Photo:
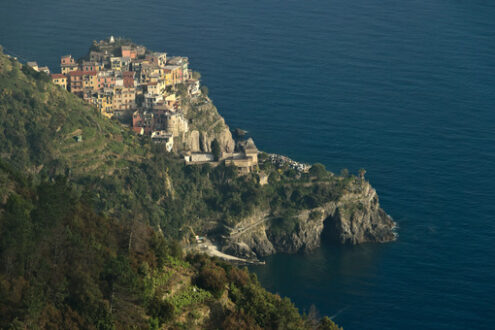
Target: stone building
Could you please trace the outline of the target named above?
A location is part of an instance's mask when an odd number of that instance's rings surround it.
[[[240,142],[238,146],[241,152],[229,155],[225,160],[225,164],[231,166],[237,167],[242,174],[246,174],[254,170],[258,165],[258,154],[259,152],[252,138],[249,138],[248,140]]]

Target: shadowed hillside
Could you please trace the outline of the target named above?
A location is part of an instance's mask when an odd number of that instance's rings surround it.
[[[336,327],[327,317],[319,321],[301,316],[289,300],[267,292],[260,286],[254,275],[228,264],[200,255],[184,255],[180,243],[171,238],[182,236],[181,227],[189,222],[204,229],[205,223],[250,211],[260,201],[255,196],[245,207],[229,210],[234,188],[241,195],[261,189],[252,176],[240,178],[230,167],[185,167],[181,161],[144,138],[138,138],[117,122],[100,118],[97,112],[72,95],[51,84],[48,77],[31,69],[0,53],[0,238],[0,328],[104,329],[121,328],[158,328],[295,329],[310,328],[331,329]]]

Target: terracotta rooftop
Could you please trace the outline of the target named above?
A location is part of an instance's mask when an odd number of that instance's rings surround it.
[[[66,76],[62,74],[51,74],[51,76],[53,79],[66,78]]]
[[[91,75],[97,75],[97,71],[86,71],[76,70],[78,71],[73,71],[69,73],[70,76],[74,76]]]

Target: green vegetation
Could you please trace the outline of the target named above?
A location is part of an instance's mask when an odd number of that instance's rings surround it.
[[[139,138],[126,128],[113,121],[100,118],[95,109],[86,105],[76,97],[39,78],[43,75],[1,56],[0,88],[2,92],[0,103],[0,153],[9,163],[30,173],[36,178],[51,178],[57,175],[67,175],[78,189],[87,188],[94,192],[96,210],[110,216],[121,219],[135,219],[162,228],[166,236],[180,239],[184,233],[184,225],[192,225],[199,231],[212,230],[211,224],[215,223],[220,230],[224,224],[231,225],[251,214],[256,209],[271,209],[272,214],[278,215],[284,210],[291,209],[312,208],[334,199],[342,192],[345,182],[322,172],[318,174],[319,182],[311,182],[310,177],[298,175],[293,169],[276,169],[266,161],[261,168],[270,175],[271,185],[260,187],[256,173],[241,177],[237,176],[235,169],[221,165],[215,168],[208,166],[185,166],[179,158],[164,151],[163,147],[151,144],[149,138]],[[83,136],[82,142],[76,142],[73,136]],[[218,141],[211,146],[217,151]],[[222,117],[217,116],[210,121],[215,122]]]
[[[218,161],[220,159],[221,155],[221,151],[220,146],[217,140],[216,139],[212,141],[211,148],[213,154],[215,158],[215,161]]]
[[[188,224],[202,231],[218,229],[252,213],[257,208],[269,208],[283,220],[283,212],[320,204],[334,197],[345,182],[330,176],[318,181],[286,169],[275,169],[267,163],[262,165],[265,171],[278,176],[273,185],[259,186],[256,173],[240,177],[232,167],[186,166],[175,156],[164,151],[162,146],[152,145],[149,138],[140,138],[117,122],[101,118],[96,110],[72,95],[52,85],[46,75],[34,71],[0,53],[0,238],[0,328],[40,328],[69,329],[158,328],[164,326],[175,328],[253,328],[292,329],[315,328],[314,322],[300,315],[291,302],[264,290],[253,275],[223,262],[199,255],[185,256],[177,240],[186,235]],[[78,143],[74,136],[83,136]]]
[[[10,180],[11,192],[1,210],[0,229],[0,328],[97,328],[102,329],[125,328],[158,328],[165,324],[181,328],[231,328],[245,325],[249,328],[286,329],[313,328],[311,320],[302,317],[290,301],[269,293],[260,286],[254,275],[226,263],[201,255],[189,255],[186,260],[176,242],[168,240],[148,226],[138,222],[124,224],[114,219],[96,214],[91,206],[94,197],[90,191],[79,192],[66,177],[61,176],[37,184],[2,162],[0,177]]]

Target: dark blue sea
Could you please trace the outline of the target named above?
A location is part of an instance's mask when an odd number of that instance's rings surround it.
[[[329,315],[346,329],[495,329],[495,2],[487,0],[324,0],[288,1],[112,0],[45,0],[41,1],[0,0],[0,42],[7,52],[55,69],[61,54],[83,55],[92,41],[113,35],[128,37],[155,50],[166,50],[169,54],[189,56],[193,68],[201,72],[213,100],[231,127],[240,127],[249,131],[259,147],[265,151],[286,154],[299,161],[324,163],[331,171],[367,169],[367,176],[380,195],[382,206],[399,224],[399,241],[390,244],[349,247],[324,246],[310,255],[279,255],[268,258],[266,266],[255,269],[262,284],[270,290],[291,298],[302,311],[314,304],[319,313]]]

